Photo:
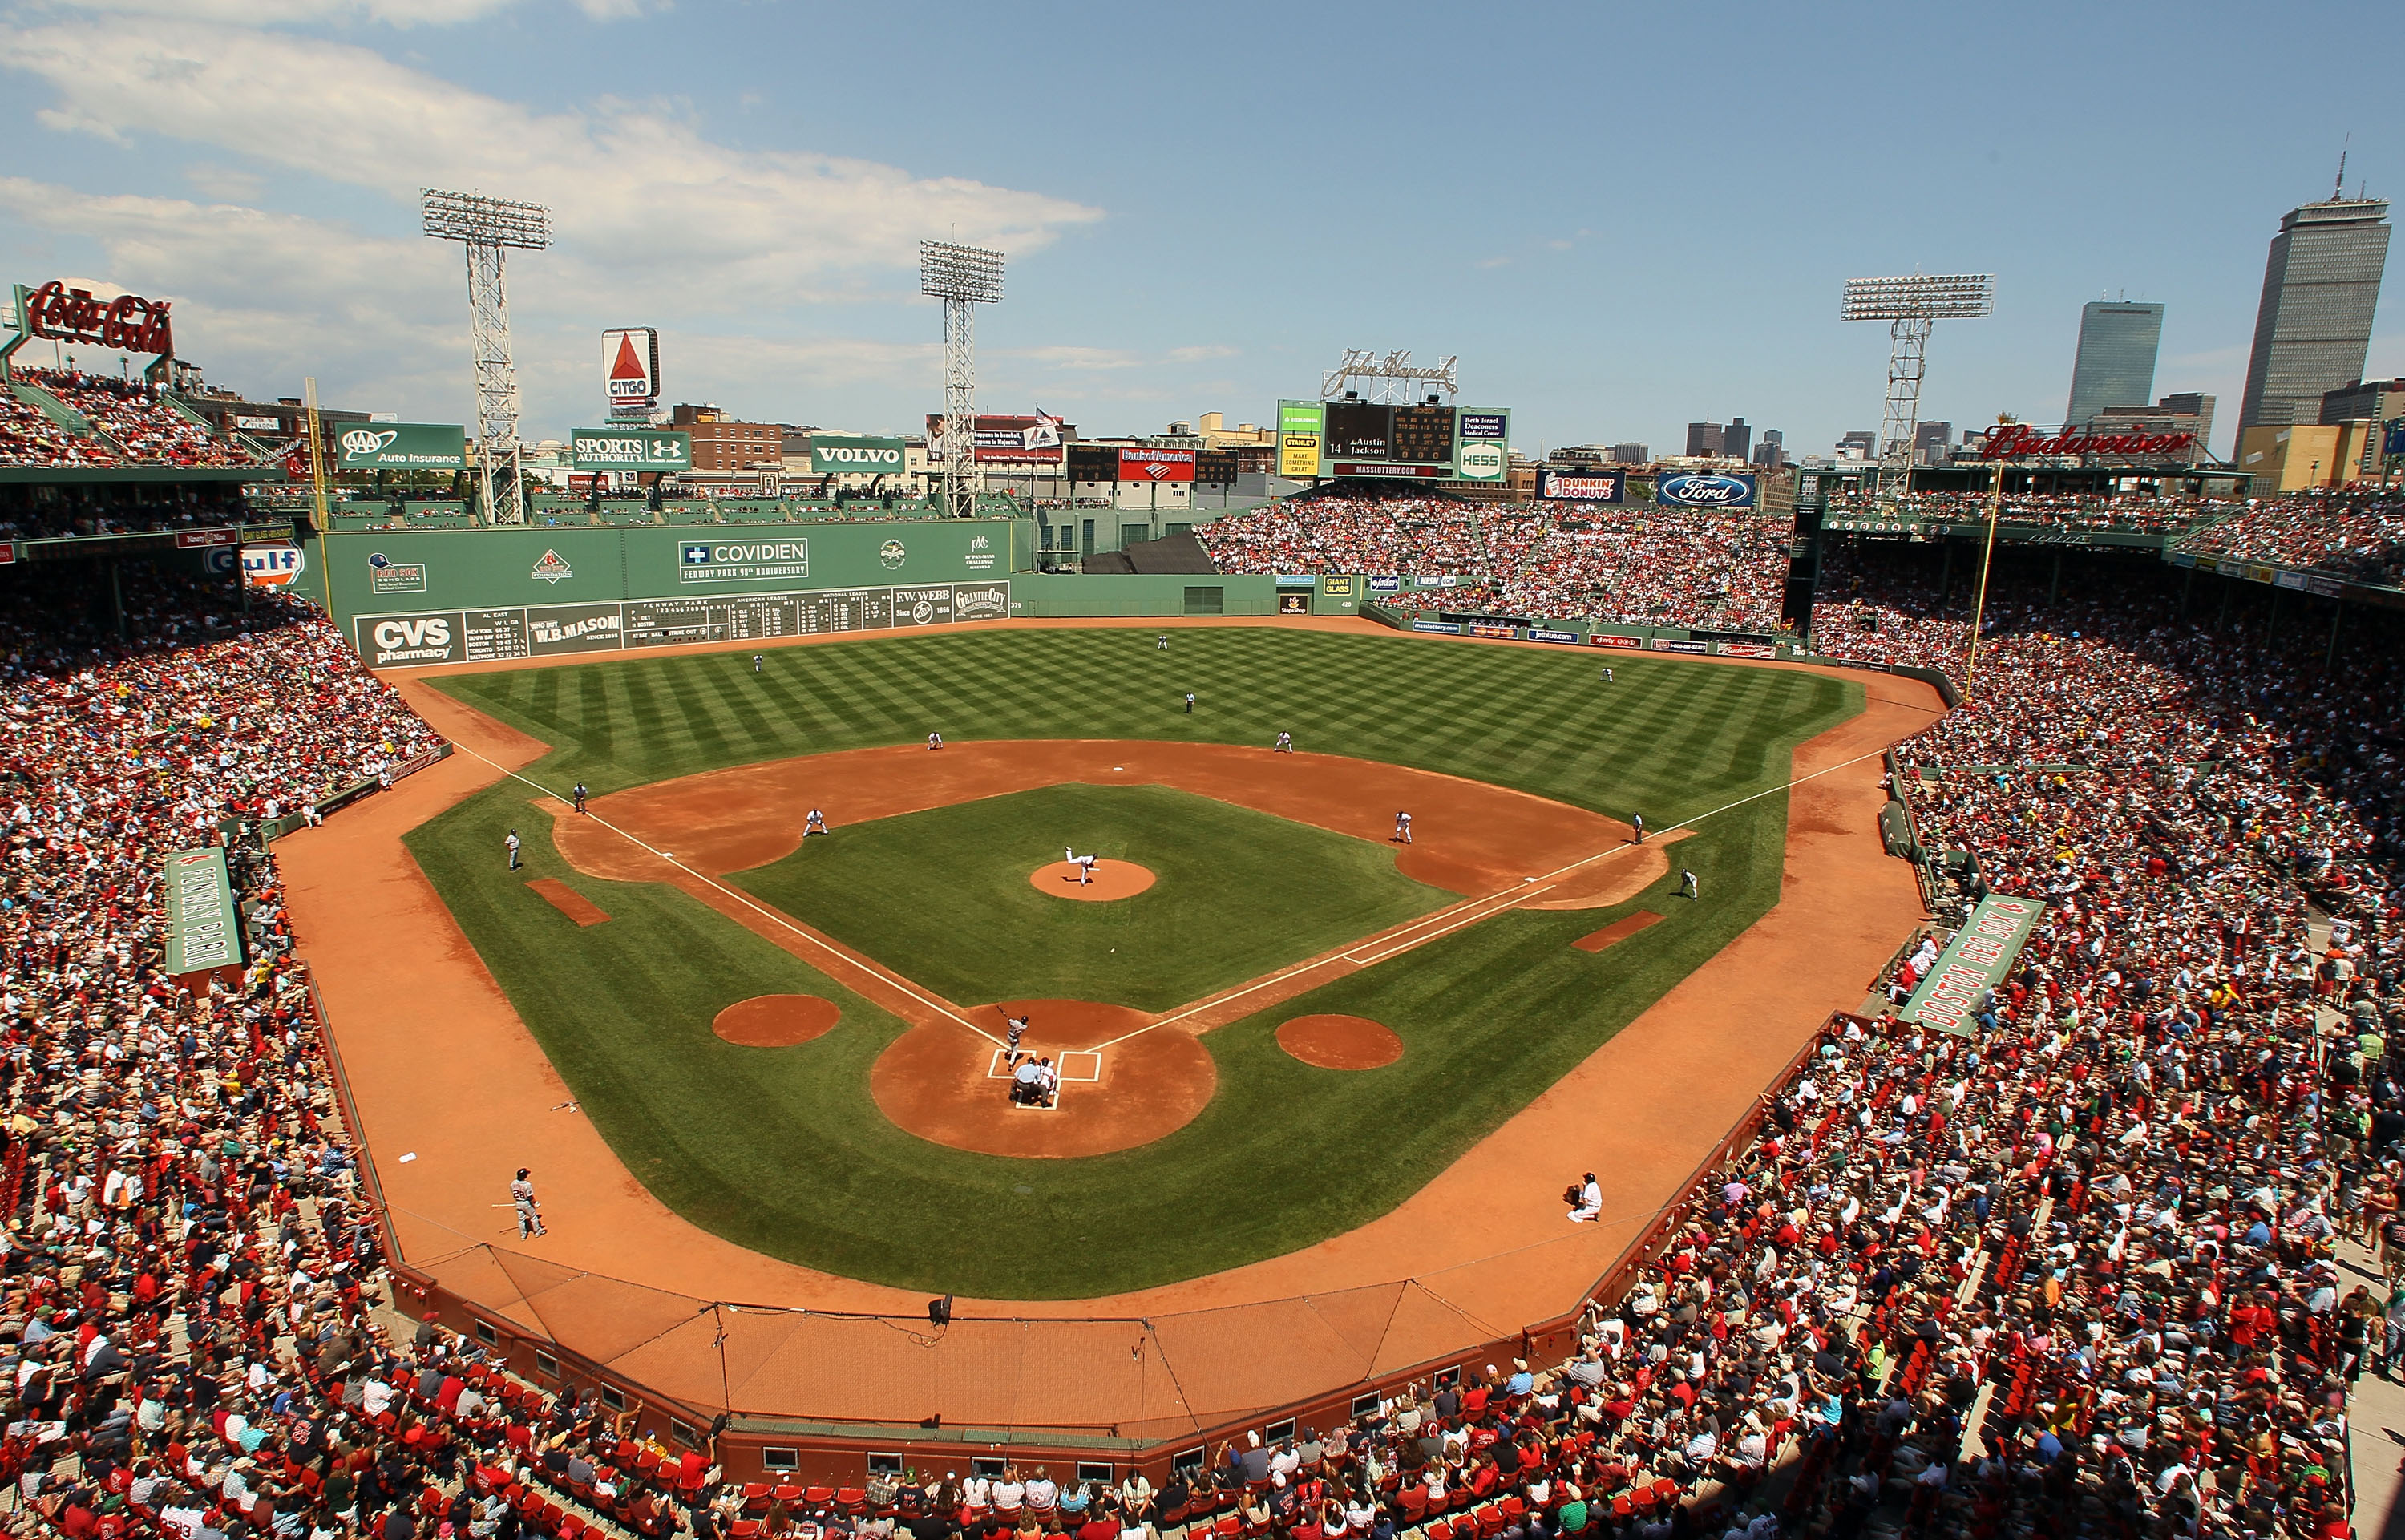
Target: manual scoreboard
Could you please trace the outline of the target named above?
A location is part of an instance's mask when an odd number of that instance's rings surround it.
[[[1279,403],[1279,473],[1293,478],[1362,477],[1432,480],[1502,481],[1509,464],[1509,411],[1500,409],[1473,409],[1429,403],[1400,404],[1343,400],[1318,402],[1287,401]]]

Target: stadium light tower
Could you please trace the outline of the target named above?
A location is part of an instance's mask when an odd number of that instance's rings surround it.
[[[1915,276],[1849,279],[1843,286],[1841,320],[1890,320],[1892,343],[1879,477],[1882,502],[1901,498],[1908,483],[1928,338],[1936,318],[1981,318],[1992,314],[1992,275]]]
[[[496,524],[525,524],[526,516],[520,460],[518,389],[511,349],[503,274],[506,249],[541,250],[550,245],[549,214],[544,206],[460,192],[421,189],[423,233],[431,238],[459,242],[465,250],[471,321],[471,346],[476,398],[479,471],[485,509]],[[497,502],[492,448],[497,441],[507,447],[506,490]]]
[[[975,304],[997,303],[1002,296],[1005,256],[1001,252],[947,243],[921,241],[921,293],[945,301],[945,506],[951,517],[973,517],[980,484],[975,455],[974,364],[973,334]]]

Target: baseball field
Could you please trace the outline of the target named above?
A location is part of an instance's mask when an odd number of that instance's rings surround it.
[[[844,1278],[993,1298],[1077,1299],[1157,1286],[1290,1252],[1391,1212],[1763,916],[1780,897],[1792,751],[1863,708],[1859,685],[1816,672],[1255,627],[1178,629],[1165,652],[1150,629],[989,629],[767,651],[715,653],[448,674],[431,685],[550,749],[412,831],[408,849],[592,1124],[641,1185],[683,1218],[742,1247]],[[1056,1107],[1009,1107],[1005,1015],[1031,1018],[1029,1044],[1063,1071]],[[1068,847],[1150,879],[1141,891],[1089,901],[1057,869]],[[1329,1018],[1373,1047],[1354,1068],[1299,1044]],[[762,1047],[727,1024],[791,1004],[795,1040]],[[580,781],[593,795],[584,817],[560,799]],[[1414,814],[1410,846],[1390,840],[1397,811]],[[801,838],[809,809],[823,809],[832,832]],[[525,840],[522,870],[503,855],[511,828]]]

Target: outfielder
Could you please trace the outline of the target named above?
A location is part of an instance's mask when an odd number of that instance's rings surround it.
[[[1614,682],[1613,669],[1606,667],[1601,670],[1601,681],[1608,684]]]
[[[1186,714],[1193,714],[1197,698],[1194,692],[1187,691],[1184,698]]]
[[[763,655],[755,653],[752,658],[755,675],[763,672]]]
[[[1407,845],[1413,843],[1412,824],[1412,815],[1407,812],[1399,811],[1395,816],[1395,829],[1389,842],[1399,841]]]
[[[822,810],[815,808],[809,810],[803,833],[805,840],[811,834],[831,834]]]
[[[1169,639],[1167,633],[1160,633],[1157,639],[1157,650],[1165,651],[1169,649]]]

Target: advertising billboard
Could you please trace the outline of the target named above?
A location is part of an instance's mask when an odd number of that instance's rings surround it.
[[[1289,478],[1303,478],[1318,476],[1325,440],[1325,403],[1320,402],[1282,400],[1278,403],[1278,475]]]
[[[810,471],[813,475],[872,474],[902,475],[907,466],[905,442],[898,438],[821,434],[811,436]]]
[[[1655,487],[1655,502],[1662,506],[1749,509],[1755,507],[1757,479],[1754,475],[1710,473],[1679,473],[1659,477]]]
[[[657,330],[648,328],[605,330],[602,333],[602,348],[609,415],[613,418],[647,418],[660,400]]]
[[[1455,476],[1458,479],[1477,481],[1501,481],[1507,476],[1509,466],[1509,411],[1500,409],[1463,409],[1456,415]]]
[[[689,433],[673,431],[620,427],[572,430],[571,436],[572,466],[578,470],[629,470],[642,472],[674,473],[688,470],[692,465]]]
[[[1062,464],[1063,458],[1060,418],[1042,416],[979,415],[976,417],[974,459],[980,463]],[[946,419],[939,414],[929,414],[926,418],[930,460],[941,461],[946,456]]]
[[[1196,474],[1196,452],[1191,450],[1122,447],[1119,451],[1118,479],[1127,482],[1193,482]]]
[[[379,423],[349,426],[336,436],[334,469],[339,472],[368,472],[383,470],[461,470],[466,466],[464,428],[455,425]]]
[[[1625,481],[1624,473],[1609,472],[1540,470],[1537,480],[1537,496],[1541,500],[1569,501],[1617,505],[1625,502]]]

